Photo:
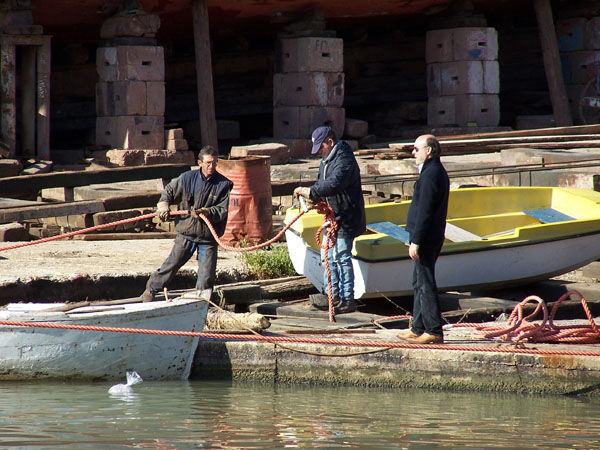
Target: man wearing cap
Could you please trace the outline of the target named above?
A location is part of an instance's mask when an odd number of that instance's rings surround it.
[[[413,197],[408,211],[406,229],[410,236],[409,255],[414,262],[413,275],[414,300],[412,325],[410,329],[400,333],[397,337],[419,344],[443,344],[442,317],[435,276],[435,264],[444,242],[449,192],[449,179],[447,173],[440,160],[441,148],[439,141],[432,135],[422,135],[416,139],[412,153],[419,171],[419,177],[414,187]]]
[[[315,202],[326,201],[334,212],[338,228],[335,237],[335,244],[328,252],[334,310],[335,314],[354,312],[358,306],[354,298],[354,275],[351,257],[354,238],[362,234],[366,229],[366,221],[359,166],[349,145],[343,140],[338,141],[331,127],[322,126],[315,129],[312,135],[312,154],[320,153],[322,157],[316,182],[312,187],[299,187],[294,190],[294,196],[301,196]],[[311,303],[314,308],[321,310],[328,310],[328,298],[327,294],[328,285],[327,274],[324,272],[324,293],[311,295]]]

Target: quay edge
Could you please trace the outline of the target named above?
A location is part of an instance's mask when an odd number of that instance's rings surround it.
[[[415,388],[461,391],[503,392],[537,394],[565,394],[583,393],[596,396],[600,394],[600,356],[548,355],[429,349],[404,349],[396,348],[372,353],[358,354],[370,349],[318,344],[285,344],[285,347],[296,349],[302,352],[288,350],[271,343],[243,342],[226,342],[215,340],[200,340],[192,370],[191,379],[199,380],[208,379],[260,382],[280,384],[350,385],[374,387]],[[560,348],[567,352],[570,346],[526,345],[530,348]],[[593,352],[597,346],[590,346],[583,351]],[[337,356],[316,356],[320,354]]]

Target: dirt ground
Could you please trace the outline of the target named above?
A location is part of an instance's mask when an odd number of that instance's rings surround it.
[[[161,265],[168,255],[173,243],[173,239],[138,239],[132,240],[98,241],[68,240],[58,240],[0,252],[0,285],[18,279],[22,282],[36,278],[59,279],[69,279],[79,276],[108,276],[149,275]],[[220,251],[217,264],[217,273],[229,274],[233,280],[246,278],[248,272],[238,254],[233,252]],[[197,264],[196,259],[192,259],[180,270],[185,271],[196,272]],[[16,243],[3,243],[0,247],[5,247]]]

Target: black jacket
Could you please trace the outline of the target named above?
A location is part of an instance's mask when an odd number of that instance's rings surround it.
[[[357,237],[366,230],[366,221],[359,166],[349,145],[344,141],[338,141],[328,158],[322,158],[316,182],[310,189],[310,198],[316,200],[325,200],[335,212],[338,225],[338,236]]]
[[[426,247],[441,247],[444,240],[449,192],[449,178],[438,156],[425,160],[420,176],[415,185],[412,201],[409,208],[406,227],[410,235],[410,242]]]
[[[208,208],[207,216],[215,229],[218,236],[222,236],[225,230],[228,213],[229,195],[234,183],[216,171],[209,179],[205,178],[200,169],[189,171],[172,180],[164,189],[159,201],[165,201],[171,204],[178,204],[179,210],[189,210],[190,206],[197,208],[203,207]],[[216,243],[204,221],[195,219],[188,215],[183,216],[175,216],[175,230],[191,241],[202,243]]]

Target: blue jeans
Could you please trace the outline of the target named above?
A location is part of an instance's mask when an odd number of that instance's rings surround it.
[[[196,289],[201,290],[213,288],[216,276],[217,250],[217,244],[202,244],[191,241],[187,239],[180,234],[177,234],[171,252],[160,268],[151,275],[147,283],[147,289],[154,293],[162,291],[163,287],[167,286],[177,272],[193,255],[197,251],[198,270],[197,277]]]
[[[328,255],[331,277],[332,294],[333,298],[339,297],[344,300],[354,300],[354,276],[351,256],[352,247],[354,238],[341,237],[336,235],[335,243],[333,247],[328,250]],[[326,269],[324,272],[324,294],[328,295],[328,282]],[[323,268],[325,269],[324,261]]]
[[[435,277],[435,264],[439,254],[439,248],[431,249],[419,247],[419,258],[414,262],[413,277],[414,300],[413,307],[413,316],[411,329],[416,334],[426,333],[439,336],[443,335],[442,327],[443,323],[437,287]]]

